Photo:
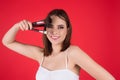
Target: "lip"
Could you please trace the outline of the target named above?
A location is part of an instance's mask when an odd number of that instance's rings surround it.
[[[51,37],[53,40],[57,40],[61,37],[59,36],[52,36]]]

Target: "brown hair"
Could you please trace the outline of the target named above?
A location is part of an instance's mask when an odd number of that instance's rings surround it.
[[[47,24],[51,23],[51,16],[53,16],[53,15],[58,17],[62,19],[66,22],[67,28],[68,32],[67,30],[67,34],[65,40],[63,42],[61,51],[65,51],[70,45],[71,35],[72,31],[72,27],[68,16],[66,12],[62,9],[55,9],[51,11],[47,16],[45,20],[46,25],[47,27]],[[44,50],[44,56],[48,56],[51,55],[53,48],[52,50],[52,46],[51,42],[50,42],[45,34],[43,34],[43,38]],[[43,29],[46,30],[46,27]]]

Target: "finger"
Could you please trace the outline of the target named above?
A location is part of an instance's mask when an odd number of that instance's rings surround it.
[[[23,20],[23,23],[25,27],[25,30],[28,30],[29,29],[29,25],[27,21],[25,20]]]
[[[24,21],[21,21],[20,23],[21,29],[22,27],[25,31],[26,29],[26,24],[25,26]]]
[[[32,23],[30,21],[27,21],[28,23],[29,28],[31,31],[32,27]]]
[[[20,30],[24,31],[24,28],[23,27],[19,22],[18,25],[19,26]]]

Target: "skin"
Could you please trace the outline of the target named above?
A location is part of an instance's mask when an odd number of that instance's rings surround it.
[[[52,22],[52,26],[51,28],[47,28],[47,30],[49,33],[47,35],[48,38],[52,44],[53,51],[51,56],[45,57],[45,59],[42,65],[44,67],[49,70],[55,70],[64,69],[65,67],[65,52],[69,53],[68,56],[69,61],[68,64],[68,69],[75,73],[77,75],[79,75],[79,71],[81,68],[85,70],[87,72],[93,77],[97,80],[115,80],[115,79],[111,74],[98,64],[83,51],[77,46],[75,46],[71,45],[66,51],[62,52],[60,52],[62,43],[65,38],[67,33],[67,29],[66,22],[62,19],[56,16],[54,16],[50,17],[54,20]],[[27,44],[24,44],[19,42],[15,40],[15,37],[18,31],[20,30],[24,31],[28,30],[28,28],[32,29],[32,26],[30,21],[24,20],[17,23],[5,34],[5,35],[2,40],[3,44],[10,49],[20,54],[35,60],[39,63],[41,63],[41,60],[43,56],[43,51],[42,53],[43,48],[42,48],[35,46]],[[76,65],[80,66],[79,67],[79,68],[75,66]]]
[[[51,27],[46,29],[48,33],[47,36],[47,37],[50,41],[52,43],[53,51],[56,50],[55,52],[59,53],[57,52],[59,52],[61,48],[62,42],[63,42],[65,38],[67,33],[67,29],[66,22],[58,17],[54,16],[50,17],[52,18],[52,26]],[[57,48],[58,45],[60,48],[59,49],[55,49],[53,48]]]

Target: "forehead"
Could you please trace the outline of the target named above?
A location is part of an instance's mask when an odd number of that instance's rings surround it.
[[[52,17],[51,15],[52,23],[53,23],[66,24],[65,19],[63,17],[59,17],[54,15]]]

